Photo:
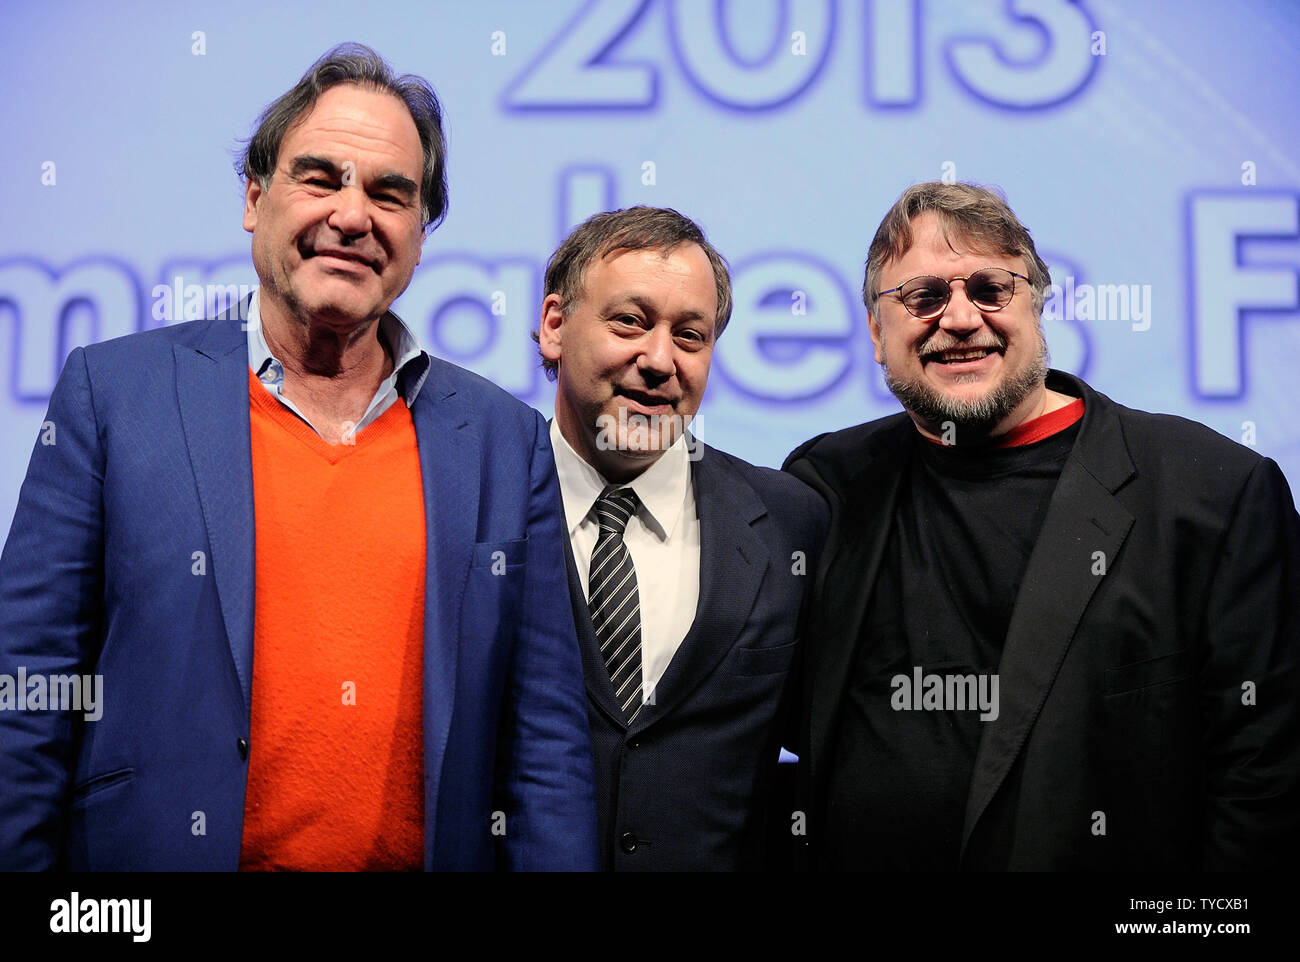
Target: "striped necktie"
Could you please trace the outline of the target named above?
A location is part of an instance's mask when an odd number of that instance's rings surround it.
[[[615,692],[615,697],[629,726],[642,708],[642,674],[641,631],[638,585],[632,559],[623,539],[625,529],[640,500],[632,489],[608,486],[593,505],[599,525],[599,533],[590,564],[588,603],[594,631]]]

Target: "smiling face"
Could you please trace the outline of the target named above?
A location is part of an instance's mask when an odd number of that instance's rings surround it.
[[[1023,275],[1028,272],[1022,256],[982,253],[962,249],[960,238],[954,237],[952,250],[936,214],[926,213],[912,221],[913,244],[905,254],[882,265],[880,290],[890,290],[919,275],[934,275],[951,282],[952,294],[944,312],[925,321],[909,314],[896,293],[881,295],[868,319],[877,362],[883,364],[888,385],[923,431],[938,436],[945,421],[976,429],[976,433],[999,435],[1042,410],[1046,397],[1046,346],[1027,282],[1016,278],[1013,300],[999,311],[982,311],[967,298],[963,278],[985,267],[1000,267]]]
[[[608,480],[622,483],[639,475],[673,443],[698,410],[706,385],[713,350],[717,300],[715,277],[707,256],[697,244],[684,243],[667,252],[662,249],[617,250],[592,262],[586,270],[583,294],[566,315],[559,293],[548,294],[543,304],[539,335],[542,356],[559,364],[555,410],[559,429],[573,449]]]
[[[311,110],[297,120],[283,138],[270,184],[265,188],[253,178],[247,183],[244,228],[253,233],[253,261],[262,285],[259,300],[263,311],[281,309],[302,321],[346,331],[379,318],[409,283],[420,257],[423,234],[419,189],[424,159],[418,134],[407,107],[394,95],[344,83],[324,91]]]

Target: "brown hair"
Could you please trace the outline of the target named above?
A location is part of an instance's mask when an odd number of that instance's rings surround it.
[[[1034,313],[1041,316],[1046,290],[1051,283],[1048,267],[1037,253],[1031,236],[999,192],[976,184],[964,183],[925,182],[908,187],[885,215],[869,247],[862,293],[864,303],[873,314],[879,295],[880,273],[886,263],[904,255],[913,244],[911,221],[930,211],[938,215],[945,238],[951,246],[955,238],[974,249],[1023,257],[1027,264],[1027,273]]]
[[[713,269],[717,299],[714,333],[715,340],[720,337],[730,317],[732,309],[731,281],[726,260],[707,240],[701,227],[674,209],[643,206],[634,207],[595,214],[574,229],[549,259],[544,276],[544,294],[560,294],[562,312],[569,313],[583,295],[586,270],[592,262],[620,250],[662,249],[666,254],[683,243],[694,243],[703,250]],[[550,380],[554,380],[558,372],[558,363],[543,358],[543,366]],[[535,330],[532,335],[535,342],[540,338]]]
[[[423,153],[423,168],[420,190],[422,222],[427,234],[444,218],[448,204],[446,169],[446,145],[442,125],[441,106],[431,86],[422,78],[412,74],[399,75],[372,49],[359,43],[344,43],[331,48],[311,66],[294,87],[266,107],[258,119],[258,126],[236,163],[236,169],[244,180],[255,179],[264,187],[269,186],[284,136],[296,121],[310,111],[324,92],[334,86],[350,83],[394,95],[406,105],[417,130]]]

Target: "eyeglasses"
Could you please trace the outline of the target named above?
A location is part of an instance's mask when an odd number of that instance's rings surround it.
[[[1029,281],[1028,277],[1006,269],[991,267],[979,270],[966,277],[955,277],[951,280],[964,280],[966,297],[979,309],[988,312],[1000,311],[1010,303],[1015,293],[1015,278]],[[918,276],[895,288],[880,292],[879,296],[897,292],[900,300],[909,313],[920,319],[931,319],[943,313],[951,298],[952,290],[949,281],[937,276]]]

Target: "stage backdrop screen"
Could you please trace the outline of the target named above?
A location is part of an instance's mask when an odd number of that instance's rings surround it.
[[[432,352],[475,370],[549,415],[553,396],[533,345],[545,259],[572,226],[594,211],[637,204],[675,207],[698,221],[732,265],[736,311],[717,349],[697,429],[700,439],[760,464],[776,465],[805,438],[897,411],[872,357],[860,291],[866,248],[885,210],[909,184],[932,179],[998,185],[1032,233],[1054,276],[1043,319],[1053,363],[1127,406],[1188,416],[1279,461],[1294,487],[1300,478],[1297,360],[1300,356],[1300,124],[1300,5],[1290,0],[1215,3],[1172,0],[611,0],[163,4],[6,2],[0,15],[3,225],[0,264],[0,533],[7,531],[53,384],[73,347],[203,315],[255,283],[233,159],[258,114],[332,44],[351,39],[371,45],[398,69],[427,76],[444,103],[449,141],[450,211],[396,309]]]

